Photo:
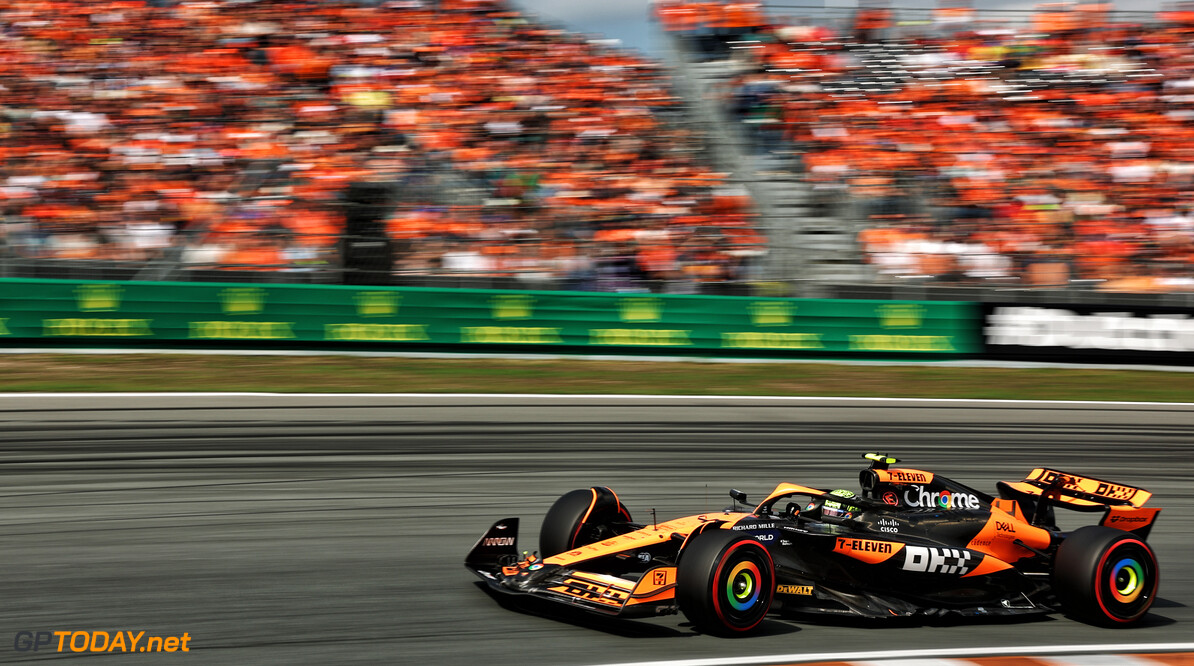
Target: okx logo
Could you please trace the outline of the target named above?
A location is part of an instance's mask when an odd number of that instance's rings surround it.
[[[965,575],[970,569],[971,553],[964,549],[925,547],[908,545],[905,549],[904,570],[917,572]]]

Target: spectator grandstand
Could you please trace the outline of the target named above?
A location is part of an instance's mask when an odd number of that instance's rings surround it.
[[[1194,292],[1194,153],[1186,140],[1194,129],[1194,19],[1189,12],[1112,13],[1103,5],[1044,5],[1038,12],[981,14],[962,5],[922,12],[867,5],[847,16],[769,18],[759,3],[658,0],[653,15],[684,56],[678,73],[699,84],[675,89],[664,67],[522,15],[500,0],[290,1],[48,0],[0,4],[0,133],[0,275],[165,279],[331,281],[594,289],[734,292],[746,281],[819,281],[1043,288],[1072,287],[1124,292]],[[363,200],[352,194],[361,184],[385,186]],[[712,95],[720,106],[702,117]]]
[[[981,15],[965,6],[944,6],[930,13],[867,5],[842,20],[766,18],[756,3],[661,1],[655,16],[686,54],[685,67],[706,79],[706,89],[718,95],[724,117],[737,121],[740,138],[760,152],[779,154],[808,194],[806,216],[834,220],[855,237],[875,280],[911,283],[1044,288],[1074,286],[1120,292],[1194,292],[1194,102],[1194,14],[1183,11],[1114,14],[1106,4],[1053,4],[1027,14],[1009,12]]]
[[[368,281],[414,283],[426,276],[459,276],[560,288],[638,290],[666,281],[674,290],[698,290],[755,276],[767,245],[753,222],[749,199],[703,158],[703,144],[659,65],[523,16],[500,0],[400,0],[391,2],[99,0],[34,0],[0,4],[0,102],[3,162],[0,184],[0,274],[171,279],[258,279],[267,271],[280,280],[339,280],[341,271],[379,270]],[[345,194],[359,183],[385,184],[385,196],[356,202]],[[351,249],[360,246],[384,242],[385,250],[358,262]]]

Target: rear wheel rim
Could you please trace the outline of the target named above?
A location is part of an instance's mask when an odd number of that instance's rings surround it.
[[[1118,542],[1104,554],[1096,575],[1095,587],[1099,604],[1105,615],[1113,620],[1124,622],[1139,618],[1151,605],[1157,584],[1157,570],[1155,560],[1150,550],[1140,541],[1133,539]]]

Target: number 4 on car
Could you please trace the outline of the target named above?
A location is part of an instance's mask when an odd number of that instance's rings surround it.
[[[1129,626],[1145,616],[1155,599],[1158,585],[1158,562],[1146,540],[1160,509],[1143,507],[1152,494],[1140,488],[1043,468],[1032,470],[1022,482],[997,482],[994,496],[928,471],[891,467],[899,461],[884,454],[868,453],[869,467],[860,472],[858,490],[824,490],[783,482],[751,510],[743,492],[730,490],[733,506],[725,510],[648,523],[636,522],[613,490],[603,487],[574,490],[560,497],[548,511],[539,532],[539,552],[518,554],[518,517],[499,520],[481,537],[464,563],[496,592],[563,604],[599,615],[629,618],[682,613],[698,631],[725,636],[748,635],[771,617],[796,618],[813,615],[844,615],[877,618],[954,615],[964,617],[1029,615],[1060,612],[1080,621],[1107,626]],[[1092,524],[1070,531],[1060,530],[1054,517],[1057,508],[1089,514]]]

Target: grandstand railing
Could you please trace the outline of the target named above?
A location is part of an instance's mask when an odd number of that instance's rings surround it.
[[[963,30],[993,30],[1010,29],[1020,31],[1027,29],[1055,30],[1099,29],[1109,25],[1146,24],[1172,21],[1181,14],[1169,6],[1181,3],[1165,3],[1161,10],[1134,10],[1120,7],[1089,11],[1100,3],[1084,3],[1085,7],[1076,3],[1038,3],[1036,8],[984,8],[968,7],[969,1],[939,2],[937,7],[909,7],[882,0],[860,0],[856,6],[827,6],[828,3],[768,2],[765,8],[774,24],[789,26],[824,26],[834,29],[838,36],[856,37],[860,19],[869,11],[876,17],[871,25],[878,25],[866,36],[875,39],[897,39],[956,32]]]

